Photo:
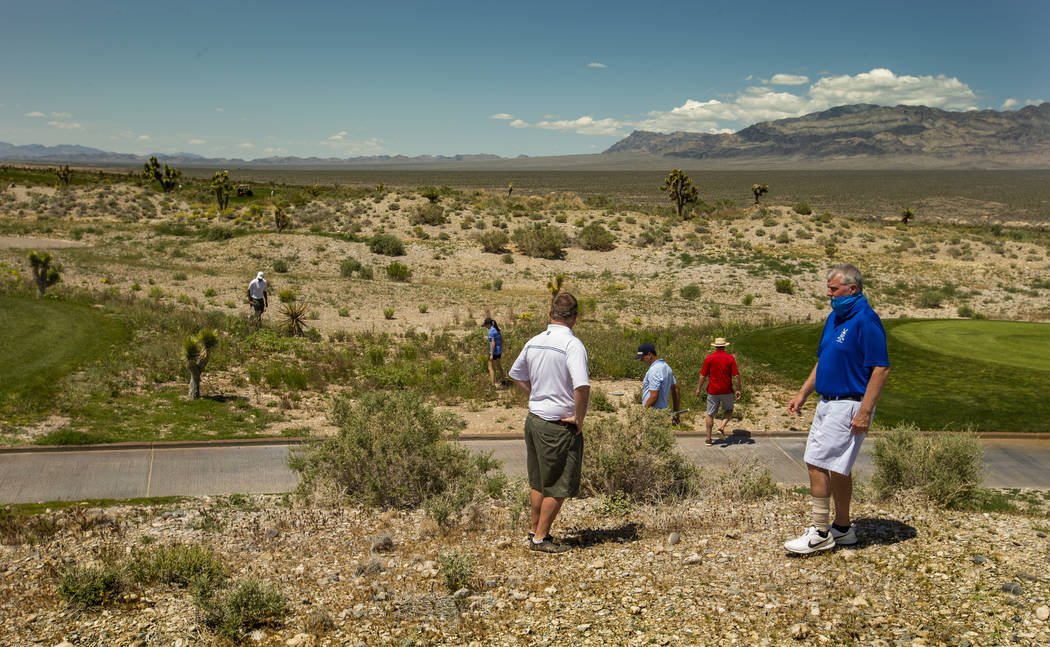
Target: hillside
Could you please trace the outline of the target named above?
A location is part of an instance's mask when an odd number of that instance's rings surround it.
[[[951,112],[919,106],[884,107],[864,104],[838,107],[797,118],[758,123],[735,133],[718,135],[682,132],[665,134],[637,130],[602,153],[651,155],[688,160],[764,161],[769,159],[822,161],[841,160],[869,160],[882,167],[888,161],[903,165],[955,167],[978,166],[1026,167],[1033,168],[1050,166],[1050,102],[1013,111],[995,111]]]

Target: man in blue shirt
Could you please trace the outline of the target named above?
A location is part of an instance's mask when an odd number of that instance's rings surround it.
[[[833,311],[827,318],[818,348],[816,364],[802,387],[788,405],[788,413],[799,414],[809,394],[815,390],[821,395],[810,430],[804,458],[808,468],[812,498],[812,524],[801,537],[784,543],[788,551],[801,554],[830,549],[836,545],[851,545],[857,542],[855,526],[851,524],[849,510],[852,491],[851,470],[871,423],[875,408],[889,373],[889,364],[885,332],[878,316],[862,294],[862,273],[850,263],[834,266],[827,274],[827,292]],[[830,496],[835,503],[834,524],[828,525]]]
[[[635,357],[649,367],[643,380],[641,400],[644,408],[664,409],[668,408],[669,394],[674,407],[672,411],[675,412],[672,419],[673,424],[679,424],[678,412],[680,408],[680,395],[678,386],[672,370],[664,360],[658,357],[654,344],[647,342],[640,344]]]

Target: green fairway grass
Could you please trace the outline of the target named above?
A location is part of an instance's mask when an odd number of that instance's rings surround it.
[[[885,320],[892,371],[876,411],[876,427],[887,427],[910,422],[925,430],[960,429],[1027,432],[1050,431],[1050,401],[1045,396],[1050,377],[1050,325],[1024,322],[953,320]],[[735,348],[746,368],[766,370],[782,377],[793,387],[801,386],[813,366],[822,323],[762,329],[741,335]],[[816,398],[811,398],[807,408],[811,409]]]
[[[4,340],[0,346],[6,361],[0,363],[0,414],[36,413],[48,408],[66,376],[109,351],[112,346],[127,337],[128,333],[124,325],[118,320],[90,307],[47,299],[0,298],[0,330],[4,331]]]

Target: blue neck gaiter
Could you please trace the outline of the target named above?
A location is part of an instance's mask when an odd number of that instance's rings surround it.
[[[853,295],[837,297],[831,299],[831,306],[837,317],[840,320],[848,317],[855,303],[864,297],[861,293]]]

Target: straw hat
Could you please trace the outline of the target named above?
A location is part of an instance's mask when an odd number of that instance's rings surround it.
[[[717,348],[723,348],[729,345],[729,342],[725,338],[721,337],[717,337],[711,346]]]

